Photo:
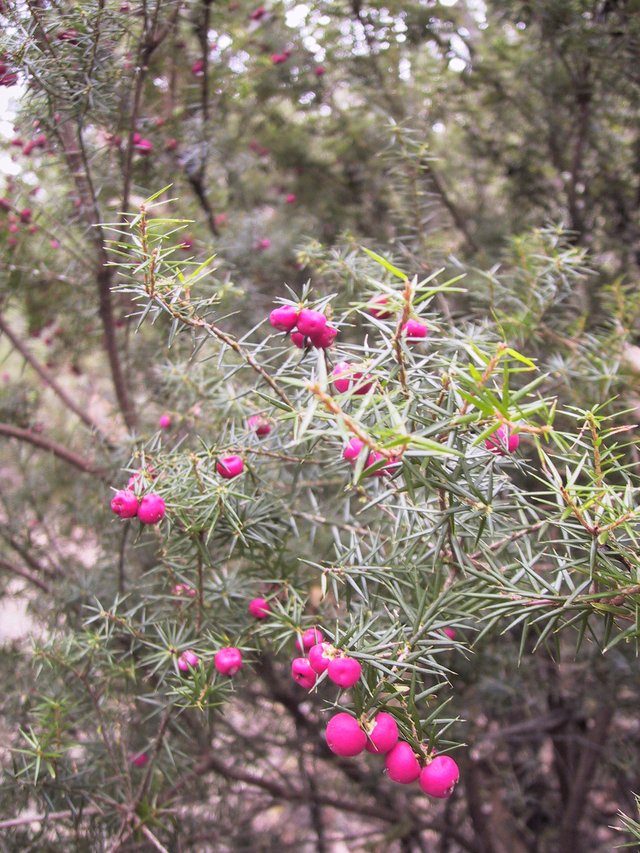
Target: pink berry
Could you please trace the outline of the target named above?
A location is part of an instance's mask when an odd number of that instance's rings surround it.
[[[200,662],[200,657],[191,650],[187,650],[178,657],[177,663],[178,669],[182,672],[188,672],[189,670],[198,666]]]
[[[297,646],[302,652],[307,651],[315,645],[324,642],[324,636],[322,632],[319,628],[315,627],[305,630],[303,633],[297,640]]]
[[[205,63],[203,59],[199,59],[194,61],[191,67],[191,71],[194,76],[203,76],[204,73]]]
[[[323,313],[310,309],[302,309],[298,317],[297,324],[298,331],[303,335],[312,338],[317,337],[327,324],[327,319]]]
[[[289,54],[286,52],[281,53],[271,54],[271,60],[272,64],[276,65],[284,63],[288,58]]]
[[[389,301],[389,297],[381,294],[371,299],[367,306],[368,312],[374,317],[378,319],[387,319],[393,316],[393,313],[378,306],[383,306],[387,305]]]
[[[259,250],[265,250],[271,247],[271,240],[268,238],[263,238],[258,241],[256,248]]]
[[[233,647],[226,647],[218,651],[214,657],[214,665],[217,671],[223,675],[233,676],[241,669],[243,664],[241,651],[237,648]]]
[[[377,451],[371,451],[368,456],[365,468],[368,469],[374,466],[385,458],[381,452]],[[380,477],[384,476],[386,472],[387,466],[383,466],[375,471],[371,472],[370,476]]]
[[[219,475],[226,479],[231,479],[243,473],[244,468],[244,460],[236,454],[221,458],[216,464],[216,469]]]
[[[353,658],[345,656],[336,658],[331,661],[327,669],[329,679],[344,689],[350,688],[360,679],[362,671],[360,663]]]
[[[352,757],[358,755],[365,749],[367,742],[366,735],[356,720],[347,713],[341,712],[332,717],[327,726],[325,736],[329,749],[336,754],[343,757]]]
[[[143,767],[147,765],[149,761],[149,755],[145,752],[140,753],[131,755],[130,754],[129,759],[132,764],[137,767]]]
[[[264,6],[260,6],[251,12],[249,16],[251,20],[259,20],[266,14],[266,10]]]
[[[299,312],[294,306],[287,305],[283,305],[272,310],[269,317],[269,320],[272,326],[279,331],[288,332],[292,330],[296,325],[298,320]]]
[[[290,336],[292,343],[297,347],[301,349],[305,348],[307,346],[306,339],[304,335],[297,331],[293,331]]]
[[[416,320],[410,319],[403,325],[403,330],[406,334],[408,342],[426,338],[429,332],[428,327]]]
[[[165,502],[163,498],[156,493],[149,493],[144,496],[140,502],[137,515],[139,519],[142,523],[151,525],[159,522],[165,516]]]
[[[396,745],[388,752],[385,761],[385,765],[388,775],[392,780],[401,784],[409,784],[415,781],[420,776],[421,768],[417,758],[410,745],[404,741],[398,741]]]
[[[374,384],[375,380],[369,375],[358,372],[353,373],[354,391],[355,395],[363,395],[367,394]]]
[[[397,723],[392,715],[385,712],[381,712],[376,715],[372,721],[372,729],[367,728],[368,738],[368,742],[366,746],[366,751],[376,754],[384,754],[390,751],[397,743],[399,734]]]
[[[456,633],[455,629],[448,627],[443,628],[443,633],[450,639],[454,641],[456,637]]]
[[[257,619],[261,620],[268,619],[271,609],[268,601],[264,598],[259,597],[251,600],[248,606],[248,610],[251,616]]]
[[[285,203],[288,204],[293,204],[297,201],[297,197],[294,193],[290,193],[286,195],[285,199]]]
[[[354,463],[365,445],[361,439],[354,437],[349,440],[349,441],[344,449],[342,454],[344,459]]]
[[[272,428],[270,422],[263,416],[258,414],[250,416],[247,420],[247,428],[258,436],[263,437],[271,433]]]
[[[314,70],[314,74],[318,77],[322,77],[326,73],[326,69],[322,66],[316,66]]]
[[[307,658],[296,658],[292,661],[291,668],[291,674],[293,679],[304,688],[311,689],[314,685],[317,679],[317,675],[311,666]]]
[[[138,512],[139,499],[132,490],[127,489],[116,492],[111,501],[111,508],[113,512],[121,518],[127,519],[135,517]]]
[[[321,674],[326,671],[329,665],[331,657],[327,655],[333,651],[333,647],[328,642],[321,642],[309,648],[308,656],[309,662],[312,668],[317,674]]]
[[[338,334],[338,330],[328,324],[323,327],[319,333],[310,336],[310,340],[314,347],[322,349],[329,349],[333,344]]]
[[[459,779],[459,769],[457,763],[447,755],[437,755],[431,761],[420,773],[419,784],[424,793],[437,799],[445,799],[451,796]]]
[[[150,140],[143,138],[139,138],[137,142],[134,140],[134,148],[143,154],[147,154],[153,152],[153,144]]]
[[[351,379],[349,375],[345,376],[345,375],[350,373],[351,366],[349,362],[342,361],[337,362],[332,372],[333,382],[336,389],[339,393],[343,393],[347,391],[351,384]],[[344,376],[346,378],[340,378]]]
[[[196,590],[187,584],[183,583],[179,583],[174,586],[172,590],[172,594],[179,597],[185,595],[192,598],[196,596]]]
[[[502,425],[490,436],[485,441],[485,447],[498,455],[505,455],[506,452],[513,453],[518,449],[520,438],[518,434],[510,434],[508,427],[506,425]]]
[[[170,415],[166,414],[162,414],[159,419],[159,428],[165,430],[171,429],[172,421]]]

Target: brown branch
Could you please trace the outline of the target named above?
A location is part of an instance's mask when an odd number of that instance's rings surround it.
[[[78,406],[66,391],[62,388],[51,374],[30,351],[23,341],[14,333],[0,312],[0,331],[5,334],[15,348],[29,365],[34,369],[45,385],[49,387],[70,410],[76,414],[89,429],[100,437],[108,447],[112,446],[108,438],[86,412]]]
[[[50,593],[50,589],[46,583],[26,570],[15,566],[0,557],[0,568],[13,574],[21,577],[27,580],[32,584],[39,588],[46,593]]]
[[[77,820],[80,813],[79,810],[74,811],[68,810],[66,811],[52,812],[14,818],[0,820],[0,829],[7,829],[15,827],[26,826],[38,822],[43,822],[69,820]],[[87,807],[80,812],[84,816],[89,816],[101,814],[101,810],[96,807]]]
[[[95,466],[88,460],[55,441],[37,433],[5,423],[0,423],[0,434],[24,442],[28,443],[45,450],[78,469],[82,472],[106,479],[105,470]]]

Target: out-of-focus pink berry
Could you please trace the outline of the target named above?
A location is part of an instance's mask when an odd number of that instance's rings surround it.
[[[182,672],[188,672],[189,670],[198,666],[200,662],[200,657],[191,650],[185,650],[178,658],[177,663],[178,669]]]
[[[204,75],[205,63],[203,59],[199,59],[194,61],[191,67],[191,71],[193,75],[199,77]]]
[[[217,671],[223,675],[234,676],[242,667],[243,663],[241,651],[237,648],[233,647],[226,647],[218,651],[214,658],[214,665]]]
[[[244,467],[244,461],[239,455],[231,455],[219,459],[216,465],[216,469],[219,475],[225,479],[232,479],[242,474]]]
[[[247,428],[258,436],[263,437],[270,434],[272,427],[269,421],[261,414],[251,415],[247,420]]]
[[[149,755],[145,752],[141,752],[139,753],[130,755],[129,757],[130,763],[139,768],[146,766],[149,762]]]
[[[376,296],[367,304],[366,309],[372,316],[378,319],[387,319],[393,316],[393,312],[385,309],[383,306],[387,305],[389,301],[389,297],[381,293],[380,295]]]
[[[291,204],[295,204],[297,200],[297,196],[293,193],[290,193],[286,195],[285,199],[285,203],[291,205]]]
[[[260,598],[255,598],[250,601],[248,607],[248,613],[255,618],[261,620],[267,619],[271,612],[271,608],[267,599],[259,597]]]
[[[443,632],[449,639],[454,640],[456,639],[456,633],[455,629],[448,627],[443,628]]]
[[[261,238],[256,245],[256,248],[261,251],[269,249],[271,245],[271,240],[268,238]]]
[[[137,515],[139,519],[143,524],[152,525],[161,521],[165,514],[165,502],[163,498],[156,493],[149,493],[144,496],[140,502]]]
[[[139,502],[138,498],[133,491],[127,489],[116,492],[111,501],[111,508],[113,512],[121,518],[133,518],[138,514]]]
[[[363,441],[356,437],[352,437],[349,441],[343,451],[343,458],[348,461],[354,463],[360,454],[365,445]]]
[[[511,434],[508,427],[502,424],[494,433],[485,440],[485,447],[498,455],[505,455],[506,452],[511,453],[515,452],[518,448],[520,442],[520,438],[518,434]]]
[[[159,419],[158,423],[160,429],[167,430],[171,428],[172,422],[170,415],[166,414],[162,414]]]
[[[403,330],[405,333],[408,341],[415,341],[426,338],[429,332],[429,330],[427,326],[414,319],[409,319],[403,326]]]
[[[319,65],[315,67],[314,72],[315,76],[319,77],[319,78],[323,76],[326,72],[326,70],[323,65]]]

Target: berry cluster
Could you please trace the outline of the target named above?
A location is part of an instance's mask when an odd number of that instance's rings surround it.
[[[151,525],[159,523],[165,515],[165,501],[160,495],[154,492],[148,492],[142,495],[137,494],[143,482],[140,471],[130,477],[126,489],[117,491],[111,501],[111,510],[122,519],[129,519],[137,516],[142,524]],[[147,473],[153,480],[153,472],[150,468]]]
[[[217,672],[223,675],[231,677],[242,669],[243,663],[242,653],[237,647],[225,647],[218,650],[214,656],[214,666]],[[191,650],[186,650],[179,655],[177,659],[177,666],[180,672],[184,673],[188,673],[200,666],[201,660],[199,656]]]
[[[337,329],[328,324],[326,316],[320,312],[309,308],[298,309],[291,305],[283,305],[271,311],[269,318],[271,324],[276,330],[290,333],[293,344],[300,348],[311,346],[321,349],[327,349],[333,345],[338,333]]]
[[[399,739],[398,727],[393,715],[381,711],[371,719],[359,721],[346,712],[340,712],[331,718],[327,726],[325,736],[329,750],[342,757],[354,757],[365,751],[378,754],[385,754],[385,767],[389,778],[400,784],[410,784],[418,780],[423,792],[435,798],[444,799],[451,796],[459,779],[459,768],[455,761],[447,755],[426,754],[419,757],[408,742]]]

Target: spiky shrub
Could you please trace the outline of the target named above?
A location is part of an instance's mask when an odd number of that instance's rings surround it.
[[[265,320],[238,339],[225,331],[214,259],[194,268],[176,258],[175,221],[154,217],[155,197],[115,232],[109,255],[140,324],[165,328],[173,359],[164,372],[173,430],[137,444],[113,485],[162,496],[168,511],[159,524],[147,530],[134,518],[111,523],[121,538],[119,565],[106,555],[99,594],[75,631],[56,632],[35,651],[41,698],[30,706],[15,757],[15,779],[25,796],[35,793],[65,817],[84,808],[79,834],[105,833],[121,845],[138,836],[169,846],[173,837],[196,837],[199,819],[193,803],[212,797],[196,780],[209,771],[261,787],[285,801],[307,800],[317,832],[323,806],[361,812],[363,807],[326,794],[326,780],[339,771],[363,786],[366,760],[333,771],[320,734],[337,707],[353,715],[364,729],[378,712],[390,713],[421,764],[447,751],[473,773],[461,744],[468,736],[466,649],[490,650],[498,636],[522,662],[574,641],[610,652],[638,634],[635,482],[626,463],[629,430],[607,409],[563,409],[549,393],[554,381],[501,336],[499,324],[449,321],[435,303],[464,291],[462,277],[409,277],[389,260],[363,251],[350,294],[315,297],[310,286],[284,300],[296,309],[311,307],[327,316],[340,333],[332,348],[298,347]],[[324,674],[308,694],[284,675],[304,630],[320,625],[325,641],[361,664],[362,674],[350,691],[341,691]],[[270,752],[291,763],[298,781],[280,785],[254,776],[251,764]],[[253,718],[249,703],[281,702],[293,719],[293,734],[276,714],[273,737]],[[420,817],[418,786],[401,803],[411,821],[405,841],[443,825]],[[228,646],[241,650],[244,666],[230,678],[213,657]],[[245,462],[239,476],[221,477],[219,462],[233,454]],[[563,276],[582,276],[581,255],[569,252],[560,270]],[[269,601],[268,617],[255,620],[247,606],[257,595]],[[427,339],[407,337],[406,324],[413,317],[429,328]],[[258,413],[273,427],[261,438],[247,423]],[[367,789],[376,797],[399,797],[381,779]],[[227,831],[252,835],[245,818],[240,830],[234,817]],[[347,462],[342,453],[356,439],[358,452]],[[332,369],[342,362],[339,391]],[[452,674],[463,672],[459,692]]]

